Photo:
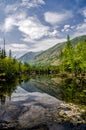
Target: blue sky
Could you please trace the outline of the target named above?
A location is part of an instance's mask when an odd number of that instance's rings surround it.
[[[67,34],[69,34],[71,38],[73,38],[77,36],[84,35],[86,34],[86,0],[0,0],[0,46],[3,47],[3,39],[5,36],[6,44],[6,48],[7,52],[10,48],[12,50],[13,54],[14,55],[18,57],[23,54],[29,51],[39,51],[47,49],[51,47],[60,42],[63,42],[66,38]]]

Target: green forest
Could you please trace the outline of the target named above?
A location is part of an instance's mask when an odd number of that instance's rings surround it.
[[[60,59],[61,59],[60,69],[64,74],[64,72],[68,72],[74,74],[76,76],[85,76],[86,70],[86,41],[77,43],[75,46],[71,46],[73,45],[71,44],[69,34],[67,37],[67,41],[65,46],[61,53],[61,55]]]
[[[10,49],[9,54],[9,56],[6,55],[6,51],[2,49],[0,52],[0,78],[11,78],[16,75],[18,75],[23,72],[26,70],[24,69],[26,69],[24,64],[21,64],[21,62],[19,62],[14,58],[12,58],[12,53]]]
[[[5,49],[0,50],[0,78],[7,77],[5,78],[10,78],[16,75],[27,74],[31,74],[29,75],[34,74],[63,74],[61,75],[71,74],[76,77],[78,76],[82,76],[85,77],[86,69],[86,41],[77,43],[75,46],[71,44],[70,38],[68,34],[67,39],[65,46],[61,51],[59,58],[60,61],[58,65],[57,63],[57,66],[50,66],[52,65],[44,66],[32,66],[27,63],[22,63],[18,61],[16,60],[18,59],[12,58],[12,53],[10,49],[9,54],[9,56],[6,55],[6,53]]]

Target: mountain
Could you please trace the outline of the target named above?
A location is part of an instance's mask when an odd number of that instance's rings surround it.
[[[36,55],[40,54],[42,52],[31,52],[33,51],[29,52],[25,54],[19,58],[18,57],[18,61],[21,61],[22,63],[27,62],[29,62],[34,59]]]
[[[62,42],[64,43],[59,43],[45,51],[44,51],[35,57],[35,59],[30,63],[37,65],[46,65],[50,64],[53,65],[57,65],[59,62],[59,56],[61,52],[61,51],[64,47],[66,42]],[[86,35],[78,37],[77,37],[71,40],[71,44],[74,46],[78,43],[82,41],[85,41],[86,39]]]
[[[37,65],[55,65],[59,64],[59,56],[61,52],[62,49],[64,48],[66,41],[65,42],[59,43],[52,47],[40,53],[38,51],[38,54],[34,52],[30,52],[26,54],[20,58],[20,61],[26,61],[27,63],[27,60],[30,64]],[[75,38],[71,40],[71,44],[74,46],[78,43],[82,41],[86,41],[86,35],[82,36],[80,36]]]

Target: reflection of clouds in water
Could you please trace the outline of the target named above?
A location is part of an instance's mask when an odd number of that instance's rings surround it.
[[[16,101],[25,100],[27,98],[28,94],[28,92],[23,89],[22,88],[18,86],[17,88],[18,89],[14,91],[16,92],[13,92],[11,99],[11,101]]]
[[[30,93],[26,91],[20,87],[18,86],[17,90],[15,90],[17,91],[13,93],[11,99],[12,102],[19,102],[21,104],[26,104],[31,103],[29,104],[40,103],[45,103],[52,104],[53,103],[54,104],[58,102],[59,104],[59,100],[45,93],[36,92]]]

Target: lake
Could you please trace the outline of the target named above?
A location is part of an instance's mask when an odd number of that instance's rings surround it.
[[[22,128],[21,130],[25,129],[26,130],[58,130],[56,129],[63,130],[78,130],[76,129],[82,130],[80,129],[85,130],[86,126],[86,125],[82,124],[78,126],[74,126],[72,123],[68,122],[63,122],[63,121],[59,123],[57,122],[53,122],[58,118],[59,118],[57,114],[55,113],[61,109],[67,111],[71,110],[70,109],[68,105],[66,108],[57,107],[64,101],[68,103],[72,103],[77,104],[83,107],[84,106],[86,105],[86,82],[84,79],[78,78],[63,78],[53,75],[45,75],[41,76],[39,75],[37,76],[31,76],[33,77],[25,76],[27,77],[24,76],[10,80],[7,81],[3,79],[4,80],[0,80],[0,121],[1,119],[0,129],[6,125],[6,130],[9,126],[12,129],[17,130],[17,128]],[[17,119],[18,117],[18,124],[17,121],[15,126],[15,122]],[[16,126],[16,128],[13,127]],[[4,124],[3,122],[4,120]],[[38,123],[38,127],[37,125]]]
[[[83,99],[86,99],[86,80],[78,78],[74,78],[74,79],[71,78],[67,78],[63,79],[57,76],[50,75],[52,76],[46,75],[42,76],[38,75],[40,76],[28,77],[30,76],[26,77],[11,79],[13,80],[9,81],[0,80],[0,104],[2,104],[2,105],[13,100],[13,96],[17,94],[18,96],[21,92],[22,94],[29,93],[33,93],[37,92],[42,93],[46,93],[60,100],[64,100],[63,101],[75,103],[75,104],[86,105],[86,100]]]

